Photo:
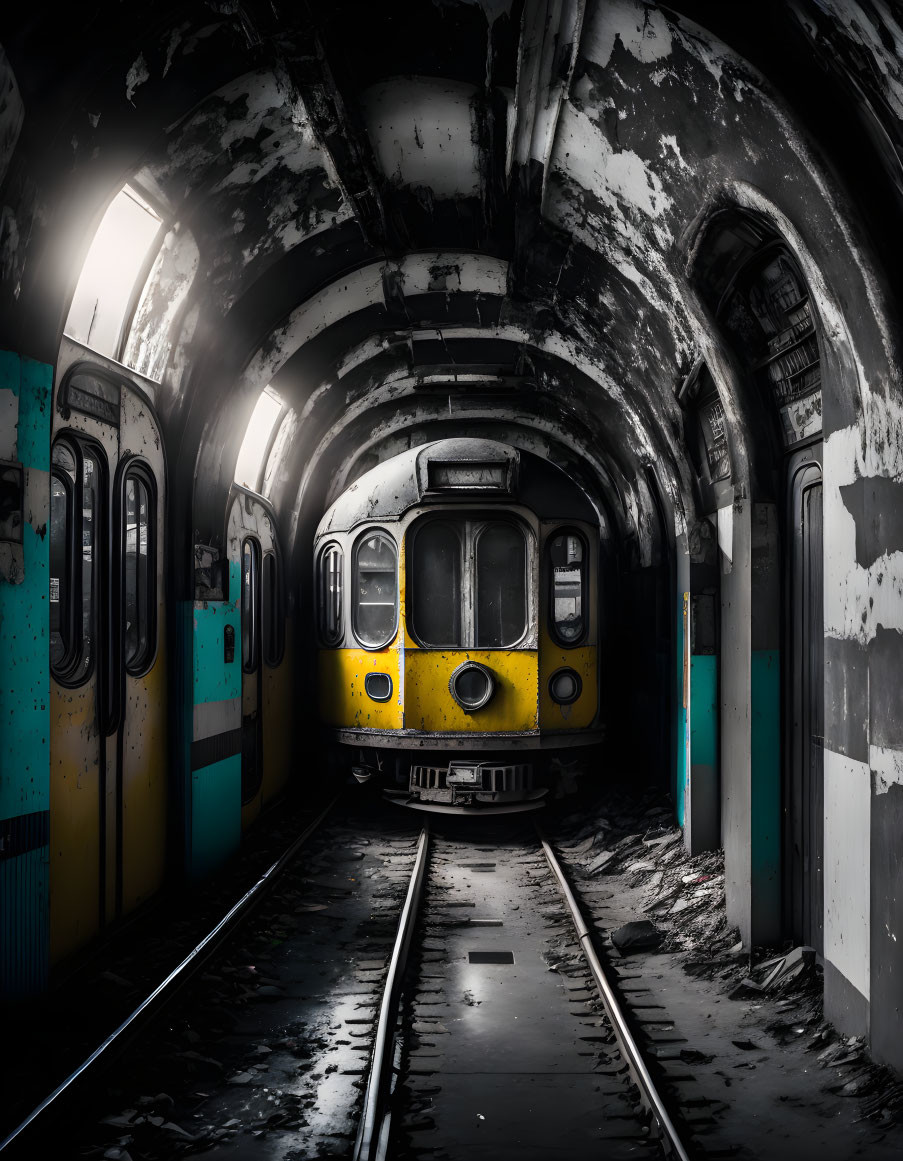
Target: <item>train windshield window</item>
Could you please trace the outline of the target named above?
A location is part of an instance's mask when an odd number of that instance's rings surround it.
[[[583,638],[585,627],[586,549],[583,537],[574,532],[564,532],[553,537],[549,542],[549,557],[551,569],[551,599],[550,626],[554,637],[562,645],[574,645]]]
[[[422,644],[445,647],[461,647],[462,641],[461,600],[462,542],[460,531],[454,525],[440,521],[430,521],[421,527],[414,540],[412,570],[412,595],[413,631]]]
[[[268,666],[274,667],[280,663],[282,651],[282,626],[280,592],[277,559],[274,553],[268,552],[263,556],[262,577],[264,658]]]
[[[476,573],[476,646],[480,648],[504,647],[517,643],[526,632],[527,610],[527,559],[526,542],[523,532],[513,524],[494,522],[483,527],[477,540],[475,557]]]
[[[321,553],[319,565],[319,590],[320,624],[321,634],[325,644],[336,645],[342,637],[343,615],[343,550],[336,544],[329,544]]]
[[[397,618],[397,556],[395,544],[385,533],[368,533],[356,543],[353,556],[354,586],[352,606],[352,627],[359,642],[367,647],[378,648],[387,644],[395,634]]]
[[[242,547],[241,625],[242,639],[242,655],[243,667],[246,672],[251,672],[258,668],[259,646],[260,573],[259,546],[256,540],[249,538],[244,540]]]
[[[144,669],[153,650],[154,591],[153,558],[154,539],[152,513],[152,494],[147,480],[140,475],[131,472],[125,477],[123,503],[124,635],[124,660],[128,673],[139,673]]]

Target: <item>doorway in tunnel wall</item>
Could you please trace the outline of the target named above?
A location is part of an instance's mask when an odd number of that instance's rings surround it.
[[[785,922],[794,941],[812,946],[821,955],[823,948],[824,881],[823,876],[824,834],[824,784],[823,761],[824,708],[823,687],[824,630],[823,605],[823,511],[820,448],[816,446],[790,457],[787,472],[787,624],[785,798]]]
[[[822,770],[823,670],[823,564],[821,462],[822,406],[820,324],[798,259],[770,221],[745,211],[726,209],[714,213],[696,258],[698,285],[735,359],[730,373],[733,417],[729,438],[745,448],[748,479],[732,480],[734,541],[732,572],[725,580],[722,613],[734,635],[750,634],[736,654],[722,707],[725,720],[722,768],[729,783],[722,819],[728,869],[728,902],[751,941],[763,944],[783,936],[822,949],[824,795]],[[748,793],[748,812],[729,805]],[[748,789],[740,772],[748,759]]]

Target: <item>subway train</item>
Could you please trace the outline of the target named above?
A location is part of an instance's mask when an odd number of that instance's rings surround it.
[[[520,811],[538,808],[549,791],[559,790],[568,752],[601,741],[599,676],[598,519],[586,496],[564,471],[534,454],[488,439],[445,439],[403,452],[365,473],[331,505],[317,528],[314,558],[317,618],[319,714],[334,761],[345,762],[360,781],[381,776],[388,796],[415,809],[460,813]]]

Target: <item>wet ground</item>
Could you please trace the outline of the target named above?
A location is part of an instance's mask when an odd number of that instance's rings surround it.
[[[312,840],[291,872],[228,948],[140,1043],[57,1126],[53,1156],[135,1161],[201,1154],[294,1161],[350,1155],[379,997],[422,818],[358,797]],[[862,1043],[840,1037],[822,1020],[818,965],[775,957],[787,948],[744,953],[724,917],[721,855],[687,858],[665,804],[611,793],[542,812],[549,838],[557,844],[644,1044],[699,1157],[884,1161],[903,1156],[903,1086],[888,1072],[870,1066]],[[545,862],[523,817],[516,823],[489,820],[486,828],[452,819],[437,825],[426,917],[406,997],[404,1079],[397,1091],[391,1156],[410,1158],[592,1157],[649,1156],[649,1144]],[[21,1102],[29,1092],[44,1092],[91,1039],[91,1029],[107,1031],[193,945],[299,829],[306,817],[283,812],[269,832],[261,828],[240,863],[169,919],[161,910],[134,927],[48,1000],[48,1017],[24,1046],[25,1067],[7,1091]],[[622,956],[611,941],[612,932],[637,919],[653,927],[653,947]]]
[[[400,1128],[390,1146],[390,1157],[536,1161],[559,1156],[575,1161],[658,1156],[610,1032],[575,939],[572,925],[530,823],[493,824],[489,835],[460,827],[432,839],[428,887],[424,901],[419,963],[413,970],[406,1016],[407,1048],[401,1063],[403,1086],[395,1116]]]

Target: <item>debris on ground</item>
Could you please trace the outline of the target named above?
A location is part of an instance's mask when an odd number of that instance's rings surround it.
[[[647,916],[610,933],[613,945],[623,954],[641,949],[629,943],[628,931],[654,931],[656,942],[643,949],[677,953],[686,974],[712,981],[716,994],[760,1008],[760,1031],[771,1036],[778,1047],[793,1041],[802,1042],[826,1077],[820,1092],[859,1100],[854,1123],[869,1122],[880,1133],[903,1124],[903,1078],[869,1060],[863,1038],[842,1035],[823,1018],[822,971],[813,947],[746,948],[726,918],[723,850],[690,856],[684,848],[682,830],[675,824],[672,806],[650,792],[640,798],[609,791],[595,806],[560,819],[560,846],[568,861],[580,867],[582,874],[600,884],[619,881],[641,891],[641,913]],[[742,1052],[766,1051],[758,1036],[731,1042]],[[691,1048],[679,1053],[686,1062],[702,1063],[712,1058]]]
[[[624,955],[655,949],[660,945],[662,938],[661,934],[652,922],[645,920],[628,922],[610,934],[612,942],[620,953]]]

